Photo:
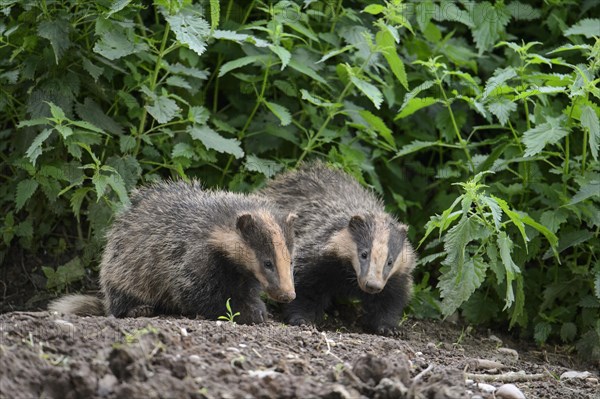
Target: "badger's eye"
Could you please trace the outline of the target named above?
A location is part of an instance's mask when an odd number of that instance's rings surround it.
[[[360,255],[362,259],[367,259],[368,255],[368,251],[364,250],[366,251],[362,251]]]
[[[393,261],[390,257],[387,262],[387,266],[391,266]]]
[[[264,261],[264,267],[269,270],[273,270],[274,267],[272,261],[268,260]]]

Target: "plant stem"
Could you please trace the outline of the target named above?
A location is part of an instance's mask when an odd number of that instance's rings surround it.
[[[584,175],[586,168],[587,149],[588,137],[588,132],[587,128],[584,128],[584,136],[582,158],[581,170],[581,174]]]
[[[166,45],[170,31],[170,27],[168,23],[166,23],[161,44],[155,65],[151,78],[149,90],[154,92],[158,78],[159,71],[160,71]],[[136,157],[140,149],[142,136],[145,128],[147,116],[147,111],[145,107],[143,107],[137,134],[136,141],[136,147],[133,156]]]
[[[475,170],[470,154],[467,148],[467,144],[462,137],[458,128],[453,112],[451,108],[451,103],[448,98],[445,91],[443,86],[442,81],[438,76],[436,71],[435,73],[436,81],[442,93],[444,100],[446,106],[450,115],[455,134],[466,156],[471,168],[471,172]]]

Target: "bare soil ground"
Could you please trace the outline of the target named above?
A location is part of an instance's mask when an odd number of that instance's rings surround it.
[[[495,398],[489,385],[496,387],[511,381],[529,398],[600,399],[599,372],[591,365],[583,365],[567,355],[522,346],[506,337],[498,338],[486,332],[468,332],[449,323],[408,319],[402,326],[401,337],[392,338],[330,329],[320,331],[314,328],[286,326],[275,321],[253,327],[231,323],[168,317],[121,319],[110,317],[83,317],[51,314],[47,312],[13,312],[0,315],[0,398],[7,398],[287,398]],[[590,375],[582,379],[560,380],[559,375],[568,370],[589,371]],[[496,398],[511,398],[497,393]]]

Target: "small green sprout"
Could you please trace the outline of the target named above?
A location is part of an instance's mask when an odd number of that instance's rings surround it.
[[[228,298],[226,302],[226,305],[227,313],[224,317],[223,315],[218,317],[218,320],[225,320],[230,322],[231,323],[235,323],[234,319],[240,315],[240,313],[238,312],[233,313],[232,308],[231,310],[230,299],[232,298]]]

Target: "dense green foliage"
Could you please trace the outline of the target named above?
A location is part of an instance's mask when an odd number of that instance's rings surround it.
[[[43,268],[48,290],[63,291],[96,264],[104,230],[134,186],[166,177],[202,179],[207,186],[220,186],[237,191],[251,191],[282,169],[319,156],[342,167],[384,196],[390,210],[410,225],[413,242],[421,242],[416,294],[411,310],[419,317],[449,315],[458,309],[469,322],[520,327],[541,343],[550,339],[575,344],[584,355],[600,359],[600,200],[599,125],[600,11],[595,1],[483,1],[266,1],[213,0],[192,4],[187,0],[130,1],[62,1],[2,0],[0,27],[0,111],[1,183],[0,194],[3,268],[18,267],[6,256],[17,248],[69,261],[61,266]]]

